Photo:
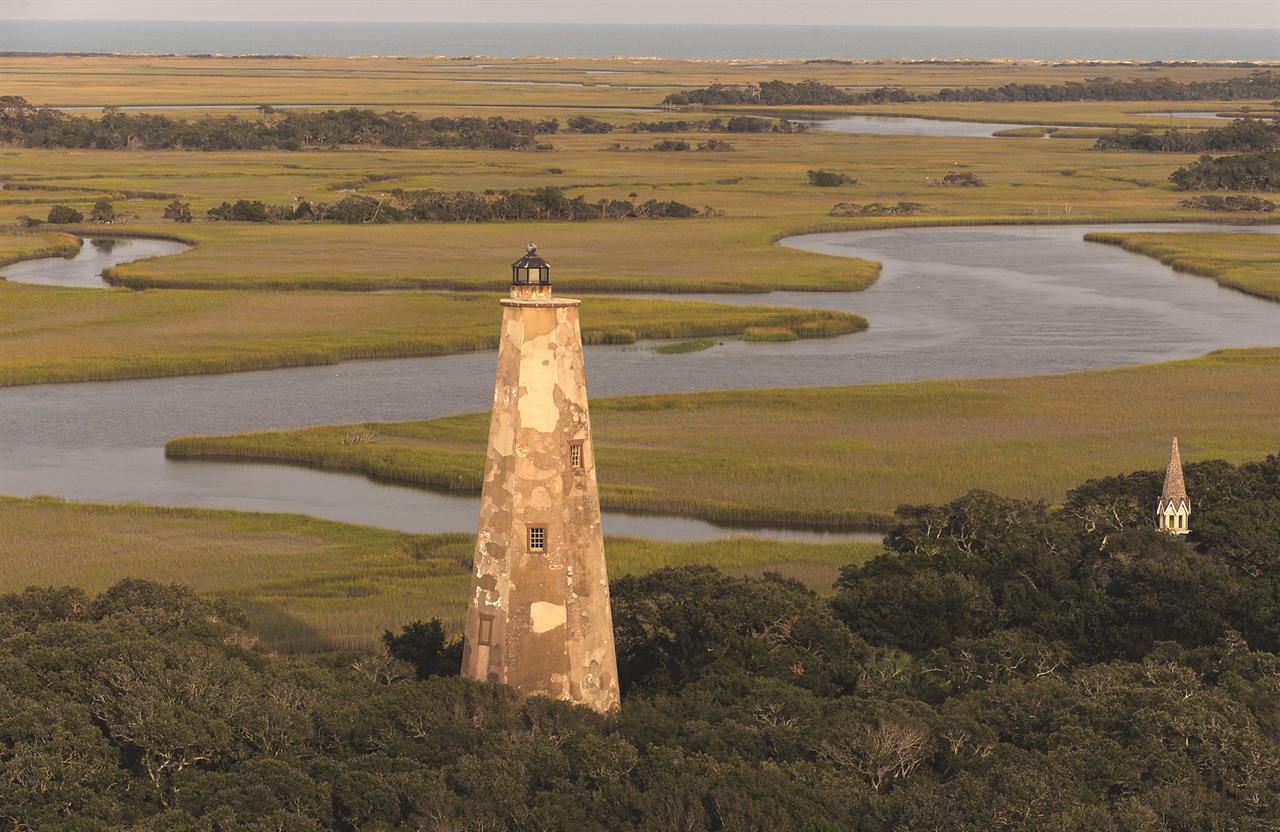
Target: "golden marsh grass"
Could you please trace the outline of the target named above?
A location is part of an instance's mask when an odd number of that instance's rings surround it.
[[[1128,251],[1157,259],[1174,270],[1211,278],[1221,285],[1271,300],[1280,300],[1280,235],[1248,235],[1213,233],[1117,233],[1095,232],[1086,235],[1085,240],[1119,246]]]
[[[5,348],[0,368],[0,386],[25,384],[152,377],[330,364],[348,360],[437,355],[496,348],[498,336],[497,295],[427,292],[380,294],[169,290],[140,292],[34,286],[0,282],[0,342]],[[858,331],[867,324],[858,316],[841,313],[678,301],[597,297],[584,300],[584,342],[601,343],[640,338],[678,338],[740,334],[753,326],[780,326],[816,336]]]

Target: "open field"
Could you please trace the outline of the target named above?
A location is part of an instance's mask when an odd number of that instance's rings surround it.
[[[229,597],[248,609],[251,627],[275,650],[306,652],[371,646],[383,631],[415,620],[440,617],[456,627],[465,609],[473,541],[467,535],[412,535],[291,515],[77,504],[41,498],[26,500],[0,497],[0,592],[16,591],[31,585],[76,585],[93,594],[126,577],[181,583],[203,593]],[[738,575],[777,570],[805,581],[821,592],[829,591],[840,565],[868,559],[882,550],[876,544],[803,544],[750,539],[684,544],[610,538],[606,543],[613,577],[675,565],[709,562]]]
[[[337,292],[204,292],[181,290],[138,292],[23,285],[0,281],[0,336],[4,359],[0,364],[0,386],[35,383],[138,378],[326,364],[359,359],[435,355],[496,348],[498,335],[498,295],[429,292],[355,295]],[[780,326],[801,336],[829,336],[865,328],[864,319],[842,313],[676,301],[598,297],[584,301],[583,336],[585,343],[626,343],[641,338],[673,338],[741,334],[756,327]]]
[[[8,90],[35,103],[63,106],[329,103],[401,108],[480,105],[537,107],[654,106],[668,93],[715,83],[737,84],[776,79],[794,82],[809,79],[853,90],[897,85],[913,92],[931,92],[944,87],[995,86],[1007,83],[1062,83],[1106,76],[1122,80],[1166,78],[1182,82],[1242,76],[1252,67],[1200,65],[1097,65],[1020,61],[945,63],[930,64],[886,61],[853,64],[805,63],[801,61],[538,58],[514,59],[488,58],[466,61],[437,58],[362,57],[228,58],[180,56],[0,56],[0,73]]]
[[[1280,300],[1280,241],[1268,235],[1257,236],[1205,233],[1140,233],[1116,234],[1095,232],[1086,235],[1086,240],[1120,246],[1128,251],[1152,257],[1176,270],[1211,278],[1221,285],[1273,300]]]
[[[823,388],[713,392],[595,400],[591,406],[602,503],[607,508],[663,512],[737,523],[766,522],[820,526],[883,522],[899,504],[945,501],[976,488],[1055,502],[1071,486],[1090,477],[1159,467],[1169,434],[1181,436],[1186,460],[1221,458],[1236,462],[1280,451],[1280,348],[1216,352],[1193,360],[1121,369],[1035,377]],[[293,431],[176,439],[167,448],[171,457],[270,460],[367,474],[376,478],[463,492],[479,492],[488,415],[477,414],[418,422],[320,427]],[[353,431],[373,433],[374,444],[345,445],[342,440]]]

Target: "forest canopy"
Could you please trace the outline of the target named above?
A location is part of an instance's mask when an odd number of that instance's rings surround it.
[[[829,600],[782,576],[729,577],[708,566],[664,570],[613,582],[614,617],[624,697],[621,711],[607,716],[544,698],[517,699],[509,688],[446,676],[458,655],[436,626],[413,624],[387,643],[417,666],[377,653],[289,659],[262,651],[235,608],[176,587],[127,580],[92,598],[77,589],[34,588],[0,600],[0,828],[168,832],[360,830],[691,830],[960,832],[964,830],[1272,830],[1280,802],[1280,456],[1253,463],[1200,462],[1185,468],[1194,508],[1190,541],[1158,532],[1150,524],[1161,475],[1150,471],[1089,481],[1071,492],[1060,509],[977,491],[945,505],[902,507],[883,557],[844,569]]]

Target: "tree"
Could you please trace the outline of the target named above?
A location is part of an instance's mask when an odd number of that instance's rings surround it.
[[[81,222],[85,219],[83,214],[71,207],[62,205],[58,205],[51,208],[48,215],[47,222],[55,224],[72,224]]]
[[[91,214],[91,220],[96,223],[111,224],[115,219],[115,212],[111,203],[106,198],[101,198],[96,201]]]
[[[192,221],[192,216],[189,204],[176,199],[166,207],[163,217],[181,223],[188,223]]]
[[[399,635],[385,630],[382,640],[391,656],[414,665],[418,679],[425,679],[432,676],[455,676],[460,673],[462,658],[463,643],[461,638],[449,638],[440,619],[434,618],[428,622],[416,621],[404,626]]]

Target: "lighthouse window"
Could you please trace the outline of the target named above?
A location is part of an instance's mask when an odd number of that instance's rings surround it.
[[[574,442],[569,445],[569,453],[570,465],[575,468],[583,468],[583,442]]]
[[[532,552],[543,552],[546,548],[546,526],[530,526],[528,529],[528,549]]]
[[[494,615],[479,615],[479,624],[477,638],[478,644],[483,646],[492,644]]]

